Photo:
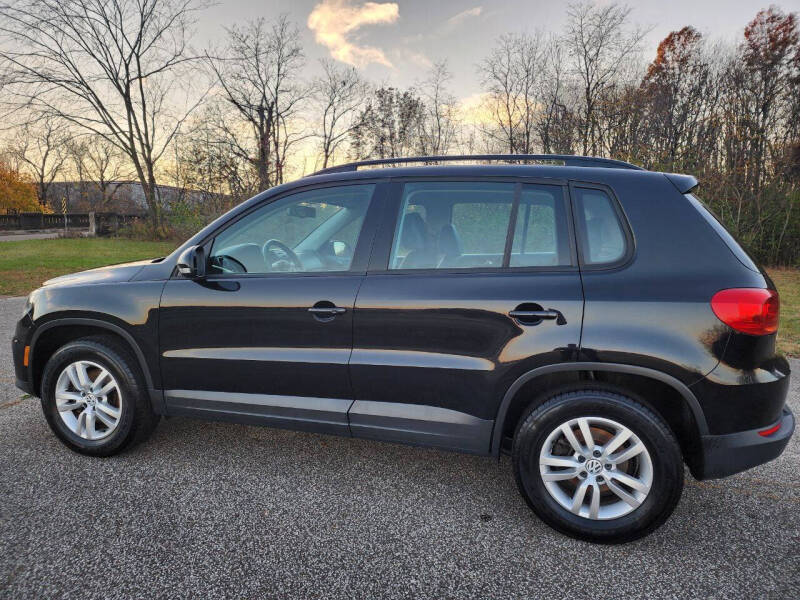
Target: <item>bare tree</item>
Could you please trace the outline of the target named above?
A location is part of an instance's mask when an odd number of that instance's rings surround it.
[[[40,106],[69,123],[99,136],[121,150],[130,161],[141,185],[155,228],[160,224],[161,202],[157,180],[157,166],[186,117],[200,101],[184,84],[178,72],[192,60],[187,47],[188,32],[199,4],[194,0],[20,0],[14,4],[0,6],[0,31],[11,40],[0,49],[0,66],[7,71],[6,91],[10,90],[15,106]]]
[[[243,139],[235,124],[220,123],[238,154],[257,170],[260,189],[264,189],[284,182],[287,155],[290,148],[305,136],[294,131],[291,122],[296,116],[301,103],[308,97],[308,91],[299,78],[299,73],[305,62],[297,27],[289,22],[287,16],[281,16],[269,26],[264,19],[259,19],[243,27],[234,27],[228,30],[228,44],[222,56],[207,57],[222,90],[223,98],[250,130],[249,138]]]
[[[571,92],[566,72],[566,47],[556,36],[552,36],[545,44],[543,57],[545,68],[539,90],[541,111],[536,122],[536,127],[542,151],[548,153],[573,154],[576,126],[576,116]]]
[[[320,120],[316,135],[320,140],[322,168],[326,168],[334,158],[337,151],[346,140],[358,123],[357,117],[368,95],[369,87],[354,67],[339,67],[332,60],[324,59],[321,63],[323,74],[315,80],[313,86],[316,105]]]
[[[125,161],[125,157],[118,148],[101,137],[95,137],[87,140],[87,150],[85,158],[85,167],[88,175],[92,180],[99,193],[99,198],[95,210],[107,211],[113,203],[119,190],[130,178],[132,174],[130,167]]]
[[[86,157],[88,153],[89,147],[86,141],[79,136],[75,136],[67,142],[66,147],[67,163],[70,167],[67,173],[67,177],[76,179],[75,184],[77,184],[78,202],[81,207],[81,210],[88,209],[90,202],[90,189],[91,182],[87,172]],[[68,201],[72,201],[71,193],[74,186],[65,180],[63,189]],[[69,208],[74,209],[75,205],[71,203]]]
[[[229,115],[221,109],[219,103],[210,103],[192,117],[181,137],[181,143],[176,145],[176,185],[190,188],[202,198],[202,207],[198,208],[205,214],[216,216],[236,202],[246,199],[260,190],[256,172],[248,160],[242,158],[239,147],[234,139],[227,134],[224,122]]]
[[[570,60],[572,72],[580,82],[582,94],[581,119],[581,144],[583,154],[599,154],[603,149],[602,132],[598,113],[603,95],[619,78],[627,64],[638,50],[646,31],[630,25],[629,18],[631,9],[618,4],[596,5],[590,2],[569,5],[567,11],[569,21],[564,38]]]
[[[752,186],[754,193],[758,194],[762,184],[764,160],[766,156],[768,139],[778,124],[782,111],[786,111],[790,105],[786,93],[797,96],[800,92],[797,86],[797,68],[800,61],[800,34],[797,16],[793,13],[785,14],[775,6],[768,9],[760,11],[746,27],[744,33],[745,39],[741,48],[743,66],[748,76],[745,85],[750,100],[749,105],[752,146]]]
[[[413,89],[403,91],[389,86],[376,89],[359,116],[357,126],[352,130],[350,149],[352,156],[359,159],[376,158],[390,158],[412,156],[419,153],[419,133],[424,115],[424,104]]]
[[[133,173],[125,156],[118,148],[98,135],[85,134],[72,137],[66,144],[67,163],[70,170],[64,169],[65,179],[75,179],[74,183],[65,181],[63,188],[68,200],[76,200],[80,210],[109,211],[121,186],[128,184]],[[72,195],[77,187],[77,199]]]
[[[19,131],[12,149],[12,153],[21,167],[29,172],[35,181],[39,202],[44,206],[50,205],[50,188],[56,177],[63,171],[68,154],[67,150],[68,138],[62,123],[50,116],[44,116],[23,125]]]
[[[456,141],[458,128],[457,115],[457,101],[454,95],[449,91],[448,86],[452,78],[446,61],[439,61],[433,65],[428,76],[420,86],[420,92],[424,107],[424,117],[421,122],[420,141],[421,153],[425,155],[443,155],[447,154]]]
[[[495,127],[486,132],[488,136],[500,143],[503,150],[512,153],[533,153],[535,138],[535,125],[537,118],[537,97],[544,67],[541,34],[535,34],[507,34],[500,37],[495,47],[479,67],[484,85],[489,93],[488,107],[493,117]]]

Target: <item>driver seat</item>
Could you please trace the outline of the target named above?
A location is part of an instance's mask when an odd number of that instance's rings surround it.
[[[408,249],[408,253],[402,262],[401,268],[405,269],[414,268],[431,268],[435,267],[435,252],[429,240],[426,224],[419,213],[407,213],[403,221],[400,241],[400,245]]]

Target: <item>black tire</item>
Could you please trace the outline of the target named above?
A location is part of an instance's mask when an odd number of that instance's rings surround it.
[[[572,537],[596,543],[623,543],[643,537],[663,524],[672,513],[680,498],[683,487],[683,467],[681,450],[671,430],[659,416],[639,402],[621,394],[599,389],[582,389],[559,394],[540,405],[531,406],[521,417],[514,436],[512,462],[516,481],[521,493],[535,513],[551,527]],[[651,457],[653,481],[649,492],[640,506],[624,516],[607,519],[592,519],[574,514],[557,502],[547,489],[540,473],[539,462],[540,450],[551,432],[564,423],[582,416],[610,419],[630,429],[644,444]]]
[[[152,409],[144,380],[137,362],[127,347],[110,336],[94,336],[76,340],[61,347],[54,353],[45,366],[41,386],[41,398],[44,415],[50,427],[58,438],[69,448],[79,453],[92,456],[103,457],[114,455],[147,439],[156,427],[160,418]],[[119,385],[122,396],[125,400],[121,404],[121,413],[115,430],[105,438],[97,440],[84,439],[71,430],[59,415],[55,399],[55,387],[59,376],[67,366],[78,360],[87,360],[97,364],[109,371]]]

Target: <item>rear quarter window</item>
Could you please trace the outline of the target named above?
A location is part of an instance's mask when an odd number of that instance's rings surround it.
[[[581,235],[582,260],[585,265],[596,266],[612,265],[620,262],[625,258],[628,250],[628,243],[624,228],[614,201],[607,192],[601,189],[592,188],[574,187],[573,192],[576,203],[577,213]]]
[[[684,195],[693,205],[705,220],[726,244],[735,257],[747,268],[756,272],[761,272],[756,264],[738,242],[727,230],[715,214],[707,207],[705,203],[693,194],[689,193]]]

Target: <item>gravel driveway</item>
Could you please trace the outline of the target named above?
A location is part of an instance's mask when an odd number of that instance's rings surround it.
[[[50,434],[38,404],[14,388],[8,343],[23,300],[0,299],[0,598],[64,597],[77,598],[147,597],[448,598],[464,597],[799,598],[800,593],[800,434],[777,461],[724,480],[696,482],[688,474],[682,500],[672,518],[652,536],[624,546],[606,547],[574,541],[552,531],[536,518],[516,491],[508,461],[375,442],[176,418],[162,421],[150,442],[110,460],[72,454]],[[795,375],[789,404],[800,412],[800,379]],[[794,373],[800,373],[800,361],[793,361]]]

